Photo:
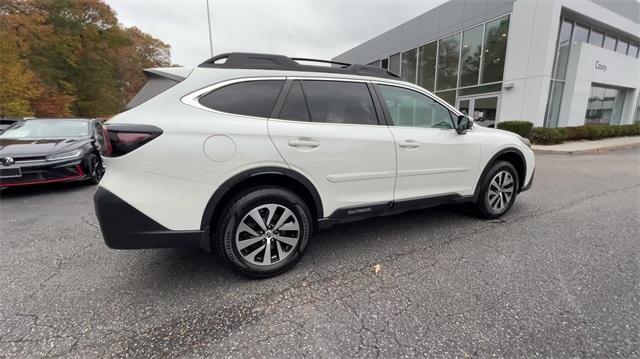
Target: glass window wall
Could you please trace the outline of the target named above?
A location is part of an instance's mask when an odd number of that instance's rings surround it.
[[[400,59],[400,53],[396,53],[396,54],[391,55],[389,59],[389,70],[394,73],[396,74],[400,74],[400,64],[401,66]]]
[[[618,53],[627,54],[628,46],[629,45],[628,42],[624,41],[625,40],[620,39],[617,44],[616,50]]]
[[[585,117],[585,124],[616,124],[620,123],[622,106],[624,101],[624,91],[613,88],[598,86],[592,86]]]
[[[484,46],[484,54],[482,70],[482,83],[488,83],[502,81],[503,77],[509,26],[509,16],[506,16],[486,23]]]
[[[458,70],[458,64],[460,48],[460,33],[448,36],[439,40],[438,47],[438,69],[436,81],[436,86],[437,90],[444,90],[458,87],[457,86]]]
[[[389,62],[388,58],[385,58],[381,60],[381,68],[386,69],[388,69],[389,63]]]
[[[412,49],[402,53],[401,66],[401,76],[406,80],[412,83],[416,83],[417,59],[417,49]]]
[[[477,85],[479,81],[479,75],[482,51],[482,43],[484,27],[481,25],[465,31],[463,33],[462,47],[461,52],[460,83],[460,87]]]
[[[418,85],[433,92],[435,83],[437,47],[437,42],[435,41],[419,47],[418,64]]]
[[[573,35],[573,43],[583,42],[587,42],[589,38],[589,28],[580,24],[575,24]]]
[[[589,39],[589,43],[599,47],[602,47],[603,42],[604,38],[604,34],[601,32],[596,30],[592,30]]]
[[[615,37],[608,35],[606,35],[604,42],[604,48],[608,49],[615,52],[617,39]]]

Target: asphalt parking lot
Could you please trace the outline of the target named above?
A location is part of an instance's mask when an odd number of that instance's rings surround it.
[[[198,250],[175,249],[128,251],[112,251],[103,244],[93,212],[92,197],[95,187],[75,184],[1,192],[0,204],[0,233],[2,250],[0,260],[0,357],[62,356],[67,357],[392,357],[636,357],[640,355],[640,149],[585,155],[539,155],[533,189],[523,194],[503,221],[482,221],[469,216],[459,207],[442,207],[335,227],[316,236],[302,261],[292,271],[268,280],[248,280],[229,271],[212,256]],[[378,264],[382,267],[376,275],[372,268]]]

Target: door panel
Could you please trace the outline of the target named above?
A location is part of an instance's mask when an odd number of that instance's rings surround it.
[[[379,125],[377,115],[372,98],[366,83],[358,82],[307,80],[302,81],[296,80],[292,84],[281,111],[268,121],[269,132],[272,140],[285,161],[293,169],[307,176],[317,188],[322,198],[325,218],[338,208],[362,206],[392,201],[395,181],[395,142],[388,127]]]
[[[396,187],[394,199],[400,200],[454,193],[465,195],[473,193],[475,186],[475,175],[478,169],[479,153],[478,142],[472,131],[460,136],[455,130],[401,127],[390,127],[394,137],[398,139],[397,174]],[[416,147],[402,147],[402,141],[411,141]]]
[[[393,125],[390,129],[397,143],[397,176],[394,197],[396,201],[455,193],[465,195],[473,193],[475,186],[475,175],[478,169],[480,155],[478,141],[472,130],[462,135],[457,133],[453,126],[453,115],[447,108],[431,97],[411,89],[380,84],[377,87],[382,98],[386,115]]]
[[[329,216],[336,208],[366,205],[370,203],[388,202],[392,200],[395,177],[395,144],[389,129],[385,126],[352,125],[290,121],[270,119],[268,124],[270,135],[278,150],[290,167],[311,179],[321,195],[325,212],[324,217]]]

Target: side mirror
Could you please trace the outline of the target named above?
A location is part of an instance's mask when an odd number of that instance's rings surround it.
[[[464,115],[461,115],[457,117],[456,124],[456,129],[457,133],[462,134],[466,133],[467,131],[473,127],[473,119],[468,116]]]

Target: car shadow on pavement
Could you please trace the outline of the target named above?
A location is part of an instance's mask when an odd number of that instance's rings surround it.
[[[444,205],[438,207],[412,211],[401,214],[364,220],[356,222],[341,224],[317,233],[311,240],[305,254],[299,263],[290,270],[270,280],[284,281],[299,277],[304,277],[318,270],[318,263],[334,268],[343,266],[356,267],[368,266],[370,262],[393,254],[395,249],[401,244],[405,246],[416,246],[415,240],[424,241],[420,245],[432,245],[443,241],[442,232],[458,226],[460,222],[480,221],[470,215],[459,205]],[[177,285],[212,287],[218,284],[224,286],[229,283],[249,283],[257,280],[240,275],[229,268],[213,253],[208,253],[198,248],[146,250],[139,254],[136,266],[152,287],[170,288]],[[424,240],[422,236],[428,236],[433,232],[440,232],[438,236]]]
[[[29,186],[25,186],[9,187],[0,189],[0,198],[6,199],[15,198],[24,198],[40,196],[51,193],[63,193],[67,192],[69,193],[92,187],[97,187],[94,185],[89,185],[83,182],[65,182],[63,183],[57,183],[41,184]]]

